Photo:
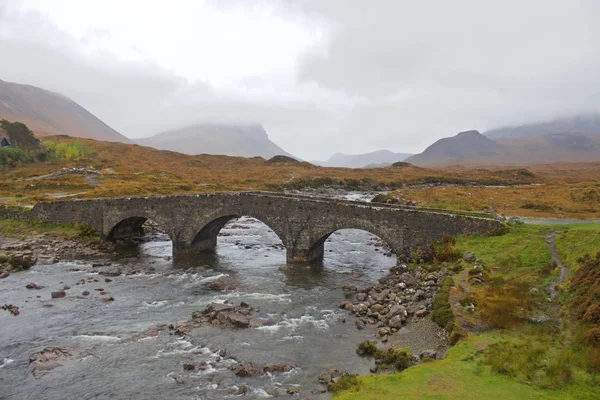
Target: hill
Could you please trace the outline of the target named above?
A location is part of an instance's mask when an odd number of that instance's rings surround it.
[[[475,131],[461,132],[453,137],[441,139],[429,147],[422,153],[409,158],[408,162],[421,166],[436,166],[453,164],[470,165],[523,165],[570,162],[591,162],[600,161],[600,135],[594,136],[575,133],[559,133],[536,136],[510,137],[493,140]]]
[[[258,124],[241,125],[237,124],[200,124],[161,133],[151,137],[135,140],[140,144],[162,150],[168,150],[190,155],[207,154],[249,157],[259,156],[268,159],[278,155],[293,156],[285,151],[270,140],[264,128]]]
[[[497,157],[503,154],[506,150],[505,146],[492,140],[475,130],[460,133],[453,137],[445,138],[438,140],[419,154],[410,157],[405,161],[417,165],[438,165],[467,162],[468,163],[477,160],[493,158]]]
[[[0,119],[5,119],[12,122],[18,121],[24,123],[38,136],[42,136],[62,134],[78,137],[117,142],[132,143],[129,139],[119,133],[72,100],[62,95],[33,86],[7,82],[0,80]]]
[[[582,115],[565,118],[561,118],[548,121],[526,124],[518,126],[504,127],[487,131],[483,134],[492,139],[529,137],[534,136],[558,134],[575,133],[586,135],[600,135],[600,114],[591,114],[587,115]]]
[[[313,164],[330,167],[362,168],[367,167],[371,168],[378,167],[384,167],[399,161],[403,161],[412,155],[408,153],[395,153],[388,150],[379,150],[374,152],[359,154],[351,154],[337,153],[325,161],[314,161]]]

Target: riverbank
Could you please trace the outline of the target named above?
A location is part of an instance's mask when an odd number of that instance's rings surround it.
[[[579,267],[578,258],[586,253],[594,254],[600,250],[600,226],[592,224],[547,225],[516,225],[507,235],[496,237],[462,237],[457,240],[456,249],[459,254],[468,251],[486,267],[481,273],[470,269],[457,273],[450,297],[456,326],[466,335],[456,346],[450,348],[443,359],[419,364],[397,374],[360,376],[352,386],[335,394],[333,399],[395,399],[399,396],[408,399],[433,399],[442,397],[446,399],[510,398],[529,399],[595,399],[600,390],[599,361],[596,357],[597,351],[584,342],[578,333],[582,326],[572,315],[569,282],[564,280],[564,270],[552,262],[553,255],[559,256],[570,277]],[[548,243],[548,236],[552,234],[555,240]]]
[[[114,255],[114,247],[111,243],[101,240],[83,226],[63,224],[49,224],[36,221],[30,221],[22,219],[0,218],[0,278],[6,278],[11,273],[26,270],[38,263],[43,264],[53,264],[63,260],[71,260]]]

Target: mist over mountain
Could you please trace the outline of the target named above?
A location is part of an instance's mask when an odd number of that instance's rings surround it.
[[[38,136],[62,134],[77,137],[89,138],[98,140],[131,143],[129,139],[117,132],[74,101],[61,94],[52,92],[33,86],[8,82],[0,80],[0,119],[5,119],[12,122],[17,121],[24,123]]]
[[[562,118],[552,119],[554,120],[526,124],[518,126],[505,127],[489,130],[483,134],[492,139],[509,138],[526,137],[557,134],[571,133],[575,133],[587,135],[600,135],[600,114],[588,114]]]
[[[151,137],[135,140],[141,145],[188,154],[212,154],[247,157],[261,156],[267,159],[277,155],[293,156],[271,141],[262,125],[258,124],[198,124],[180,129],[164,132]]]
[[[340,167],[355,168],[387,166],[395,162],[402,161],[411,156],[409,153],[397,153],[387,150],[374,151],[374,152],[359,154],[352,154],[336,153],[327,160],[325,161],[312,161],[312,164],[329,167]]]

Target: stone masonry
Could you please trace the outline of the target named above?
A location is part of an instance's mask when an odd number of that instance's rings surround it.
[[[404,207],[281,194],[268,192],[230,192],[140,197],[106,198],[38,203],[31,212],[31,217],[52,222],[83,222],[88,224],[99,234],[110,241],[141,233],[143,223],[148,219],[152,220],[168,233],[173,243],[174,252],[214,251],[219,231],[229,220],[243,216],[251,216],[263,222],[278,235],[286,248],[288,262],[322,260],[325,240],[335,231],[341,229],[361,229],[376,235],[388,244],[400,260],[407,259],[411,249],[426,249],[447,234],[484,234],[492,232],[502,227],[501,223],[490,219],[436,212]]]

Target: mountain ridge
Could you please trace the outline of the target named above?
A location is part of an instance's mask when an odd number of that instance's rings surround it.
[[[65,134],[70,136],[128,143],[133,143],[130,139],[119,133],[76,102],[63,94],[51,91],[31,85],[9,82],[0,80],[0,118],[13,122],[18,121],[24,123],[38,136]]]

